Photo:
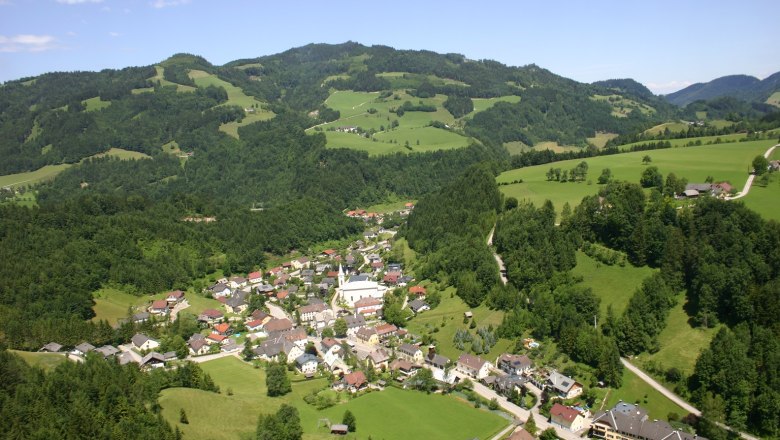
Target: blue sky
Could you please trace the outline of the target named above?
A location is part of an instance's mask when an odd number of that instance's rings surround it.
[[[707,81],[724,75],[745,73],[762,78],[780,70],[780,2],[776,0],[710,1],[598,1],[519,0],[511,1],[457,1],[436,2],[397,0],[382,2],[353,1],[137,0],[0,0],[0,82],[52,71],[95,70],[154,64],[179,51],[202,55],[214,64],[276,53],[310,43],[338,43],[350,40],[368,45],[382,44],[401,49],[425,49],[441,52],[457,52],[473,59],[492,59],[515,66],[533,63],[581,83],[612,78],[634,78],[658,93],[669,93],[692,83]]]

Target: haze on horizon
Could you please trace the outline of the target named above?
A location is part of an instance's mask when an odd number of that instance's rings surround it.
[[[311,43],[340,43],[351,40],[366,45],[380,44],[405,49],[460,53],[472,59],[491,59],[513,66],[535,64],[568,78],[587,83],[614,78],[633,78],[659,94],[670,93],[697,82],[706,82],[725,75],[746,74],[762,79],[780,70],[780,33],[774,19],[780,11],[780,2],[770,0],[677,2],[668,0],[640,3],[609,0],[583,3],[555,0],[544,3],[488,0],[475,9],[474,3],[458,0],[443,6],[402,0],[376,6],[350,0],[336,4],[286,4],[237,0],[230,3],[190,0],[0,0],[0,82],[55,71],[95,70],[154,64],[178,52],[198,54],[218,65],[237,59],[269,55]]]

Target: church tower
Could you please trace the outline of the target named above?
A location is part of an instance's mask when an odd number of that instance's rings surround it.
[[[345,275],[341,263],[339,263],[338,281],[338,285],[339,287],[343,287],[345,283]]]

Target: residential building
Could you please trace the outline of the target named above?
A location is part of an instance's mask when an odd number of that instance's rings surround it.
[[[478,380],[488,375],[490,371],[493,367],[491,363],[479,357],[464,352],[459,358],[456,365],[456,370]]]
[[[229,313],[239,314],[244,312],[248,307],[248,305],[244,299],[238,296],[234,296],[229,298],[225,301],[225,305],[226,309]]]
[[[324,304],[321,303],[317,304],[311,304],[300,307],[299,310],[300,318],[302,322],[310,322],[316,320],[317,313],[324,311],[328,307]]]
[[[175,290],[167,293],[165,299],[169,304],[170,305],[178,304],[179,303],[184,299],[185,295],[184,291],[179,290]]]
[[[362,342],[371,345],[375,345],[379,343],[379,337],[375,328],[371,327],[362,327],[355,333],[355,337]]]
[[[205,322],[209,324],[212,324],[224,318],[224,313],[218,310],[214,309],[205,309],[198,317],[198,321]]]
[[[391,371],[397,371],[401,375],[407,377],[412,376],[416,374],[420,367],[414,364],[406,359],[397,359],[391,362],[389,367]]]
[[[138,334],[134,335],[131,339],[132,345],[137,349],[142,351],[145,350],[150,350],[159,347],[159,342],[143,334]]]
[[[209,352],[209,345],[205,339],[197,339],[195,340],[189,340],[188,345],[190,354],[194,356],[204,355]]]
[[[361,390],[365,388],[368,383],[364,373],[361,371],[355,371],[344,376],[344,382],[348,390],[353,393]]]
[[[497,358],[496,367],[505,372],[511,375],[522,375],[530,372],[533,364],[529,357],[525,355],[517,355],[504,353]]]
[[[311,377],[316,373],[319,360],[316,356],[308,353],[304,353],[303,355],[299,356],[295,359],[296,366],[302,374],[303,374],[307,377]]]
[[[550,388],[562,398],[565,399],[571,399],[582,394],[584,387],[573,379],[561,374],[556,371],[552,371],[548,378],[546,386]]]
[[[427,311],[431,309],[430,305],[424,301],[420,299],[415,299],[407,303],[409,307],[416,315],[422,312]]]
[[[168,302],[164,299],[160,300],[154,300],[148,310],[150,313],[156,315],[167,315],[169,310],[168,307]]]
[[[556,402],[550,410],[550,422],[553,426],[557,426],[572,432],[576,432],[582,430],[585,426],[585,418],[580,415],[580,412],[571,407],[562,405]]]
[[[85,356],[88,353],[94,350],[95,350],[95,348],[92,344],[85,342],[75,346],[73,351],[72,352],[73,354],[81,356]]]
[[[391,337],[396,335],[399,329],[395,325],[391,324],[382,324],[376,326],[375,329],[378,336],[380,342],[384,342]]]
[[[356,313],[361,314],[367,316],[375,315],[378,311],[382,309],[383,305],[383,301],[379,299],[371,297],[366,297],[358,300],[354,303],[355,311]]]
[[[264,328],[268,333],[284,331],[290,330],[294,327],[292,323],[288,318],[281,319],[273,318],[265,324]]]
[[[115,355],[119,353],[120,352],[117,348],[110,345],[104,345],[104,346],[97,348],[94,349],[94,351],[100,354],[105,358],[107,358]]]
[[[406,343],[399,346],[395,354],[400,358],[405,359],[420,366],[424,361],[424,355],[422,350],[418,346]]]
[[[61,351],[63,347],[62,345],[54,342],[50,342],[42,347],[39,351],[44,352],[46,352],[57,353]]]
[[[347,336],[355,335],[357,331],[366,326],[366,321],[364,315],[352,315],[344,317],[344,319],[347,325]]]
[[[636,405],[623,402],[619,402],[615,407],[605,412],[600,412],[595,415],[591,423],[590,435],[594,438],[613,440],[707,440],[706,438],[693,435],[683,431],[677,430],[666,422],[657,420],[650,420],[646,410]]]

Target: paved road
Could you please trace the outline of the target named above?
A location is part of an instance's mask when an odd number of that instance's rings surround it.
[[[502,439],[506,435],[515,429],[517,425],[513,423],[507,427],[493,437],[492,440],[498,440]]]
[[[504,285],[506,285],[508,281],[505,275],[504,276],[506,269],[504,263],[500,256],[497,253],[493,252],[493,256],[497,263],[499,268],[499,275],[501,280]],[[491,230],[488,236],[487,241],[487,245],[492,248],[495,225]]]
[[[192,356],[187,357],[187,360],[196,363],[201,363],[222,358],[230,356],[233,356],[241,359],[241,352],[240,351],[236,352],[222,352],[215,354],[194,357]]]
[[[268,307],[270,315],[275,318],[280,319],[290,319],[290,318],[287,314],[282,308],[277,305],[270,302],[265,303]]]
[[[176,320],[177,315],[180,311],[190,307],[190,305],[186,299],[186,298],[179,303],[174,305],[174,306],[170,314],[170,321],[172,322]]]
[[[726,200],[735,200],[743,197],[748,195],[750,189],[755,178],[755,173],[748,176],[745,186],[741,192],[736,195],[732,197],[726,197]],[[771,154],[776,147],[780,146],[780,144],[776,144],[768,149],[763,156],[768,159]]]

